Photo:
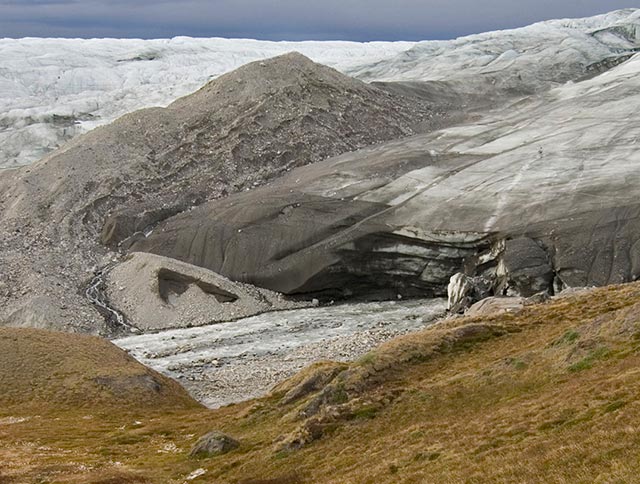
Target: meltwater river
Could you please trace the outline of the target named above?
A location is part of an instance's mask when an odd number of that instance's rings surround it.
[[[276,384],[314,361],[324,360],[347,361],[361,356],[382,342],[399,335],[424,328],[445,314],[446,303],[445,299],[427,299],[338,305],[267,313],[235,321],[194,328],[172,330],[117,339],[115,343],[143,363],[178,380],[196,398],[209,407],[216,407],[264,395]]]

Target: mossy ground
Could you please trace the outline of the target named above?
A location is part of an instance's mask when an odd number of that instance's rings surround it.
[[[280,442],[301,424],[296,412],[309,400],[281,404],[286,387],[266,398],[213,411],[200,408],[121,410],[118,406],[57,410],[43,403],[40,408],[3,407],[0,411],[0,483],[117,483],[121,482],[194,483],[464,483],[498,482],[593,483],[637,482],[640,471],[640,284],[606,288],[537,306],[527,307],[520,314],[448,321],[434,328],[390,342],[350,367],[368,370],[361,373],[373,383],[361,386],[366,402],[347,419],[335,421],[318,439],[296,451],[283,451]],[[189,449],[199,436],[215,428],[241,440],[241,447],[223,456],[197,460],[188,457]],[[435,345],[444,335],[470,325],[506,328],[459,345]],[[189,482],[185,479],[199,468],[207,472]]]

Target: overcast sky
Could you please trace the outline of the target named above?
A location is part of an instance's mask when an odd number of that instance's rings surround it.
[[[445,39],[478,32],[522,26],[545,19],[589,16],[625,7],[640,7],[640,0],[313,0],[26,0],[0,0],[0,37],[114,37],[163,38],[181,35],[200,37],[236,37],[275,40],[402,40]]]

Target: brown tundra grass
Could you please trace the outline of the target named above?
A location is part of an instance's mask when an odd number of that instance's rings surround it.
[[[10,387],[14,403],[0,407],[0,484],[27,483],[340,483],[640,483],[640,283],[599,289],[524,309],[521,313],[452,320],[387,343],[361,360],[336,369],[336,380],[347,384],[344,398],[322,408],[327,415],[340,406],[351,410],[329,421],[321,435],[298,450],[287,450],[282,444],[306,422],[299,412],[324,390],[316,387],[296,400],[283,402],[283,396],[309,377],[333,368],[329,363],[317,365],[277,387],[269,397],[212,411],[182,402],[181,406],[140,404],[126,407],[102,399],[100,404],[78,407],[58,406],[47,400],[26,405],[31,389],[28,382]],[[187,457],[190,448],[200,435],[217,428],[240,440],[242,446],[226,455],[198,460]],[[60,382],[52,375],[47,384],[58,393]],[[198,469],[202,476],[187,480]]]

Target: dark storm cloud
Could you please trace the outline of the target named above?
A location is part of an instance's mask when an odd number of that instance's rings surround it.
[[[640,6],[640,0],[490,0],[481,2],[476,0],[384,0],[329,0],[309,2],[290,0],[166,0],[0,0],[0,37],[45,36],[86,37],[167,37],[179,35],[245,37],[268,39],[283,39],[412,40],[454,37],[476,32],[521,26],[537,21],[552,18],[588,16],[620,8]]]
[[[46,4],[50,5],[63,4],[77,3],[79,0],[0,0],[0,6],[11,5],[21,6],[26,7],[37,5],[42,5]]]

